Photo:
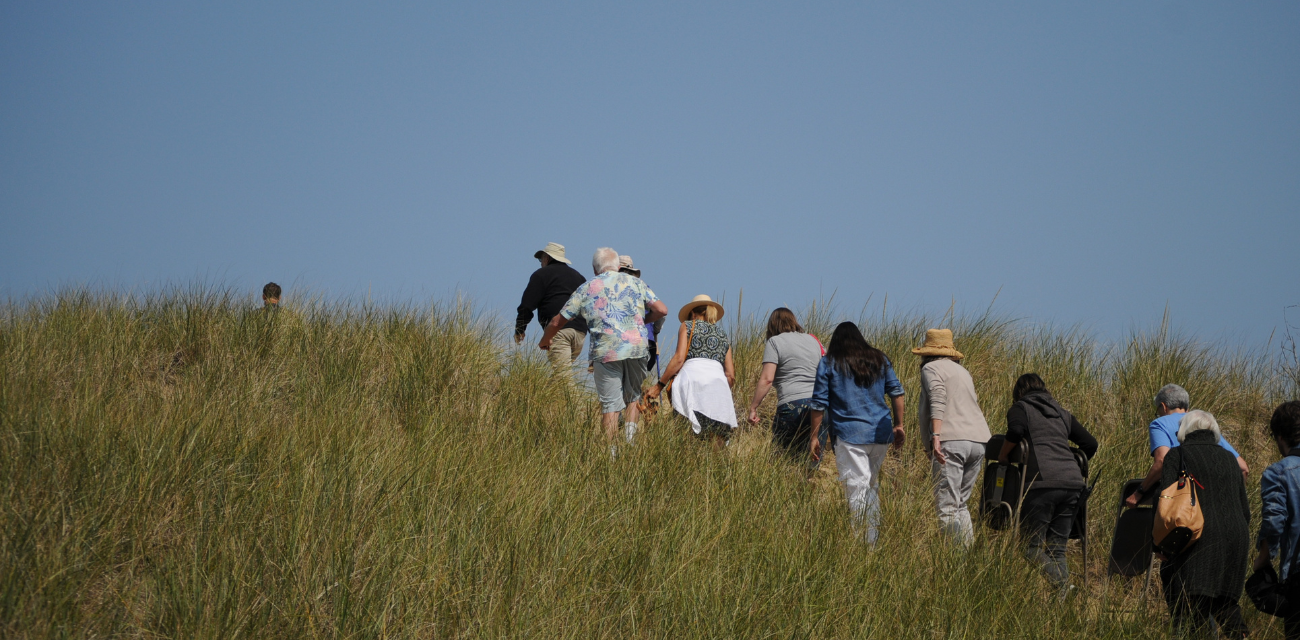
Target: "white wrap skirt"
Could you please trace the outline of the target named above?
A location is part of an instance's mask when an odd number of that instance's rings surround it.
[[[695,433],[699,435],[701,428],[696,412],[733,428],[737,428],[737,420],[730,386],[726,378],[722,364],[716,360],[707,358],[691,358],[685,362],[672,384],[671,399],[674,410],[689,420]]]

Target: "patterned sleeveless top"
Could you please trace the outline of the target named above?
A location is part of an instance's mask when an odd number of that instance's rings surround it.
[[[686,358],[704,358],[713,359],[725,365],[725,358],[730,346],[726,335],[717,325],[702,321],[688,321],[688,333],[691,339]]]

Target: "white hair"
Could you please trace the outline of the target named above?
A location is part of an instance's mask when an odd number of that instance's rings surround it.
[[[619,260],[619,254],[611,248],[607,247],[601,247],[596,250],[594,254],[592,263],[593,269],[596,275],[609,271],[617,271],[620,265]]]
[[[1204,430],[1212,431],[1215,436],[1216,443],[1221,440],[1221,430],[1214,416],[1206,411],[1194,410],[1186,413],[1180,421],[1177,437],[1180,443],[1184,442],[1187,435],[1194,432]]]

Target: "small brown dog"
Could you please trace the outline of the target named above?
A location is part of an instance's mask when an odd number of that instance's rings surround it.
[[[638,402],[638,407],[641,414],[647,418],[654,417],[660,409],[662,404],[661,390],[668,391],[671,387],[671,382],[665,387],[661,387],[657,384],[653,386],[648,390],[643,393],[642,397]]]

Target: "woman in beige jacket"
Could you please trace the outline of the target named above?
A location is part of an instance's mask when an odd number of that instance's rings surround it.
[[[911,351],[922,358],[919,412],[921,440],[930,458],[936,509],[945,532],[965,547],[973,543],[973,525],[967,504],[983,463],[986,444],[992,436],[982,413],[970,373],[958,363],[964,356],[954,348],[951,329],[927,329],[924,345]]]

